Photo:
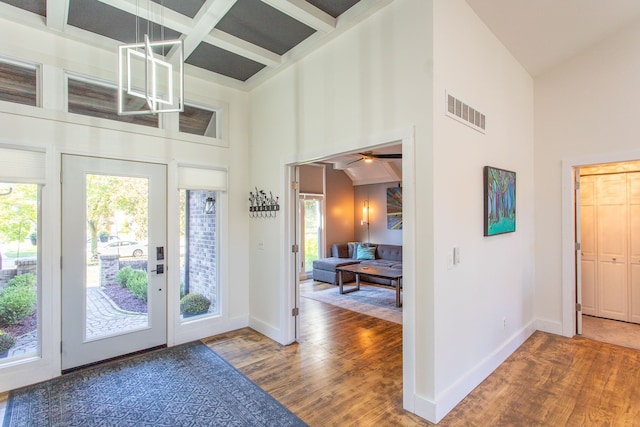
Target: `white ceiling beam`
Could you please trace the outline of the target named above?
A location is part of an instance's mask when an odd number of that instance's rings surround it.
[[[271,67],[275,67],[281,65],[281,56],[274,53],[268,50],[216,29],[213,29],[204,39],[203,41],[228,51],[250,59],[257,62]]]
[[[48,0],[46,3],[46,24],[48,28],[52,29],[63,32],[66,25],[68,14],[69,4],[69,0]]]
[[[192,27],[184,39],[184,58],[188,58],[204,38],[209,34],[228,11],[238,0],[208,0],[201,8],[199,12],[193,19]]]
[[[326,33],[333,31],[336,27],[336,19],[304,0],[261,0],[265,3],[273,7],[299,21],[319,31]]]
[[[349,29],[352,28],[372,15],[393,2],[395,0],[361,0],[337,18],[337,26],[334,31],[323,33],[319,31],[309,37],[283,55],[281,59],[282,64],[278,67],[267,68],[253,76],[243,83],[245,90],[251,90],[286,68],[304,57],[309,53],[338,37]]]
[[[191,30],[193,24],[190,18],[154,2],[145,1],[139,2],[135,0],[97,0],[103,3],[157,24],[170,28],[183,34],[188,34]]]

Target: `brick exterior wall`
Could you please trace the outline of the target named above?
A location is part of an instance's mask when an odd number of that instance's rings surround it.
[[[187,202],[189,206],[189,225],[189,235],[187,241],[187,250],[189,257],[188,263],[189,267],[188,278],[189,293],[197,293],[205,296],[212,302],[209,312],[218,312],[217,290],[216,235],[216,212],[209,214],[204,214],[204,203],[207,197],[216,198],[216,193],[212,191],[190,190]],[[181,278],[185,279],[185,272],[181,272]]]

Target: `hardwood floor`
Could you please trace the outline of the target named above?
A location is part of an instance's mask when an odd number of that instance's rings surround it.
[[[298,343],[288,346],[282,346],[250,329],[244,329],[212,337],[203,341],[210,347],[311,426],[382,425],[388,426],[397,425],[418,426],[431,424],[402,409],[402,326],[394,323],[353,312],[310,299],[301,298],[301,313],[302,335]]]
[[[202,341],[311,426],[427,426],[432,424],[402,409],[402,326],[313,300],[302,298],[301,309],[302,336],[299,343],[288,346],[282,346],[248,328],[211,337]],[[440,422],[441,426],[639,426],[640,420],[640,351],[583,338],[569,339],[537,331],[489,377]],[[7,396],[0,393],[0,417],[4,411]]]
[[[401,326],[311,300],[301,299],[303,333],[298,344],[284,347],[247,328],[209,338],[204,342],[311,426],[367,426],[374,425],[397,426],[416,426],[433,425],[402,409],[401,346]],[[440,422],[439,426],[640,426],[640,351],[578,337],[570,339],[537,331],[488,378]]]

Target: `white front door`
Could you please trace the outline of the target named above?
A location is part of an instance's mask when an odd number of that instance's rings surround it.
[[[166,344],[166,287],[164,250],[166,239],[166,165],[69,155],[62,155],[62,370],[68,369],[153,347]]]

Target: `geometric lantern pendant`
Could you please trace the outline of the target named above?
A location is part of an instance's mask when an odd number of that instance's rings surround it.
[[[183,40],[175,40],[150,42],[146,33],[143,43],[126,44],[119,46],[118,69],[118,115],[156,114],[166,112],[184,112],[184,75]],[[166,56],[158,53],[168,51]]]

